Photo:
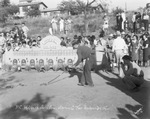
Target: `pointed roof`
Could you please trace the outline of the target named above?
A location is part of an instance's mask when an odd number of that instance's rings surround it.
[[[20,7],[25,6],[29,6],[34,5],[43,4],[47,9],[47,5],[42,2],[30,2],[28,3],[19,3],[18,6]]]

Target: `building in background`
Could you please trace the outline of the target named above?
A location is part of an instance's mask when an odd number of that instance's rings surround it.
[[[26,13],[25,15],[26,11],[30,9],[32,7],[30,6],[37,5],[39,10],[42,11],[47,8],[47,5],[43,2],[42,2],[39,0],[19,0],[18,7],[19,5],[19,12],[17,16],[21,17],[25,17],[26,15]]]
[[[53,8],[45,8],[47,9],[42,9],[41,12],[41,16],[43,17],[57,15],[58,17],[61,13],[61,10],[60,10],[56,8],[51,9]]]

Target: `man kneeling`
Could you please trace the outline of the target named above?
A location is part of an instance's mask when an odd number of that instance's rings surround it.
[[[144,73],[140,67],[134,62],[132,62],[131,57],[127,55],[125,55],[124,57],[123,55],[123,59],[122,57],[124,63],[121,63],[121,66],[124,76],[121,77],[123,81],[129,90],[138,91],[139,87],[143,84],[144,80]]]

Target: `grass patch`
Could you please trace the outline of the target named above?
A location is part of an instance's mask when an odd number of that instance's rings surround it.
[[[11,29],[14,25],[16,22],[20,28],[21,27],[21,23],[24,22],[25,22],[29,29],[30,29],[29,34],[29,36],[34,37],[38,37],[36,36],[41,35],[43,37],[47,36],[49,33],[49,29],[50,25],[49,20],[51,20],[51,17],[38,17],[34,18],[28,18],[16,20],[10,20],[6,22],[4,29],[3,27],[3,31],[7,31]],[[88,23],[88,29],[87,34],[90,35],[94,35],[98,36],[99,34],[99,29],[102,27],[103,23],[103,15],[97,14],[89,14],[86,19]],[[75,16],[71,16],[71,18],[73,21],[72,28],[73,28],[72,32],[67,35],[69,37],[72,38],[75,34],[80,35],[85,32],[84,21],[84,16],[82,15],[79,15]],[[111,14],[109,23],[110,27],[109,26],[109,31],[112,32],[114,31],[113,26],[116,24],[115,17],[114,18]],[[57,36],[67,36],[63,34],[62,34],[57,34]]]

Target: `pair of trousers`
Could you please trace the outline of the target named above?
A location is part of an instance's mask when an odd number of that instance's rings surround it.
[[[135,34],[136,30],[136,22],[133,22],[133,31]]]
[[[122,49],[117,49],[119,50],[115,50],[115,55],[117,62],[118,66],[119,65],[121,61],[123,56],[124,56],[124,50]]]
[[[92,86],[93,84],[93,83],[91,75],[91,65],[92,67],[91,62],[91,58],[87,58],[85,62],[85,65],[83,67],[83,71],[82,75],[81,80],[82,81],[78,82],[84,85],[87,84],[87,85]]]
[[[137,87],[139,87],[143,84],[144,80],[144,78],[142,77],[137,77],[130,75],[132,76],[125,76],[122,80],[124,81],[122,82],[126,84],[124,85],[126,85],[128,89],[133,89]]]
[[[149,25],[148,20],[143,20],[145,31],[149,31],[148,30]]]

